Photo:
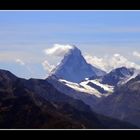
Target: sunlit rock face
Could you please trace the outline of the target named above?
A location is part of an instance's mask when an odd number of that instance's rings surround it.
[[[73,46],[65,55],[63,59],[60,64],[61,65],[59,65],[52,71],[52,75],[56,75],[58,78],[67,80],[68,81],[74,82],[78,83],[85,79],[85,78],[93,76],[101,76],[105,74],[105,72],[99,69],[94,67],[86,62],[86,61],[82,55],[80,50],[77,47]]]

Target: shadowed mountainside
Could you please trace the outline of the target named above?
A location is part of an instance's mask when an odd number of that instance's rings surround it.
[[[27,80],[19,78],[14,75],[8,71],[0,70],[0,128],[48,128],[52,129],[56,128],[60,129],[65,128],[65,129],[76,128],[95,128],[93,129],[102,128],[137,128],[130,124],[97,114],[91,111],[90,107],[79,100],[74,99],[66,95],[59,92],[50,84],[45,80],[31,79]]]

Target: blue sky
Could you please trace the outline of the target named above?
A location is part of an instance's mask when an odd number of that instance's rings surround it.
[[[125,58],[127,62],[135,63],[140,66],[139,58],[140,60],[140,11],[0,11],[0,63],[1,69],[7,69],[20,77],[31,78],[29,77],[40,78],[45,78],[49,72],[42,66],[43,61],[47,61],[51,65],[55,65],[62,59],[52,55],[50,56],[44,53],[44,49],[45,50],[54,46],[54,44],[60,44],[64,45],[69,44],[73,44],[77,46],[81,50],[84,55],[89,55],[98,60],[103,59],[114,59],[115,54],[119,54],[122,59]],[[111,66],[113,65],[112,62],[109,62]],[[97,66],[99,62],[95,62]]]

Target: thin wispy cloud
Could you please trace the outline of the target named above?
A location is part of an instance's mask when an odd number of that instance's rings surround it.
[[[16,62],[20,64],[21,65],[25,65],[25,63],[20,59],[16,59]]]
[[[28,51],[24,51],[20,50],[22,51],[0,51],[0,62],[15,62],[15,60],[19,61],[22,60],[22,61],[30,63],[30,62],[33,63],[37,63],[42,61],[44,57],[42,56],[43,52],[42,54],[40,53],[36,54],[32,52]],[[21,60],[17,60],[17,58],[19,59]]]
[[[22,60],[18,58],[15,60],[16,63],[24,67],[32,74],[34,74],[34,71],[29,67],[31,66],[29,66]]]
[[[50,64],[47,60],[46,60],[42,62],[42,65],[45,71],[46,70],[49,74],[55,67],[55,66]]]
[[[83,36],[93,34],[112,33],[110,34],[122,33],[120,34],[127,33],[140,33],[140,27],[138,26],[127,26],[121,25],[113,26],[115,25],[94,24],[94,22],[91,26],[91,24],[83,23],[66,23],[68,24],[62,23],[56,23],[56,24],[52,22],[53,23],[39,23],[35,24],[28,23],[27,25],[21,24],[18,25],[17,23],[16,27],[13,23],[13,26],[9,25],[1,26],[0,29],[1,30],[0,34],[0,38],[7,37],[16,38],[14,39],[21,37],[21,38],[25,38],[28,40],[32,38],[34,38],[42,36],[46,36],[46,39],[50,37],[50,36],[54,36],[59,37],[60,34],[63,35],[73,34],[76,37],[78,33],[78,35]]]

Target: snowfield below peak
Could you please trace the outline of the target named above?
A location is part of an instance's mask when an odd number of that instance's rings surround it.
[[[93,95],[99,98],[103,96],[107,96],[111,93],[112,93],[114,88],[113,86],[105,85],[102,84],[95,80],[90,80],[79,83],[79,84],[68,81],[63,79],[59,79],[60,82],[73,89],[79,92],[84,92],[84,93]],[[101,94],[103,93],[99,92],[99,90],[87,84],[90,82],[91,82],[96,85],[100,87],[101,89],[102,87],[105,92],[106,90],[106,94]]]
[[[86,85],[90,82],[102,88],[109,93],[112,93],[114,90],[114,86],[112,86],[105,84],[100,83],[98,80],[89,80],[82,82],[79,84],[85,86]]]

